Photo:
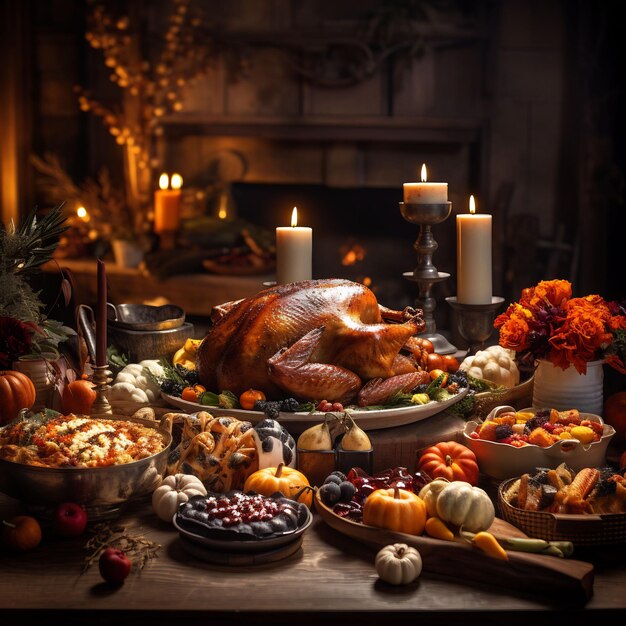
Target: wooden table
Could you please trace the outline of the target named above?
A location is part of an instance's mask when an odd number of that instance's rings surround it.
[[[577,597],[557,597],[547,589],[540,589],[532,596],[519,594],[515,589],[488,588],[472,585],[472,571],[464,572],[465,582],[437,579],[425,574],[413,585],[396,588],[379,582],[373,566],[375,551],[332,530],[316,515],[313,526],[305,533],[302,548],[289,559],[266,565],[238,567],[212,565],[187,554],[175,529],[159,522],[147,503],[141,503],[120,519],[132,533],[140,533],[163,546],[157,557],[140,572],[132,572],[123,586],[115,589],[103,583],[95,565],[81,575],[85,539],[60,540],[45,532],[44,541],[36,550],[18,556],[0,552],[0,614],[3,624],[80,624],[84,626],[139,624],[179,626],[234,624],[309,624],[323,622],[329,624],[429,624],[534,624],[615,624],[626,615],[626,548],[621,547],[581,553],[596,564],[594,595],[586,605]],[[0,515],[4,518],[18,511],[19,503],[5,496],[0,496]]]

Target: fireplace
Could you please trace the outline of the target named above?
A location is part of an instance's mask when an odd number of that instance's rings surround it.
[[[288,224],[293,206],[297,206],[300,224],[313,227],[313,278],[339,277],[364,283],[372,289],[381,303],[392,308],[401,308],[415,304],[417,289],[415,284],[405,279],[402,274],[415,268],[417,260],[413,245],[418,233],[418,227],[405,221],[400,214],[398,202],[402,200],[402,188],[377,187],[373,188],[339,188],[322,185],[264,184],[237,183],[232,185],[232,194],[239,216],[269,229]],[[434,228],[434,235],[440,246],[434,258],[435,265],[442,271],[451,272],[455,256],[454,219],[450,219]],[[454,294],[454,279],[435,287],[435,295],[441,303],[445,296]],[[444,303],[436,311],[437,324],[442,327],[447,324],[448,312]]]

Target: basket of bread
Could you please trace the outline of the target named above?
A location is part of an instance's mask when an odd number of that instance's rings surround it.
[[[567,540],[577,545],[593,545],[614,544],[626,542],[626,479],[623,471],[616,471],[609,467],[588,467],[575,471],[563,463],[555,468],[538,468],[532,473],[528,473],[502,482],[497,490],[501,517],[529,535],[551,541]]]

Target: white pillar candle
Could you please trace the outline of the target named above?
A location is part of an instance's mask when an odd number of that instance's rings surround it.
[[[283,284],[312,279],[312,229],[308,227],[297,227],[297,210],[295,206],[292,213],[291,227],[276,227],[276,251],[277,273],[277,284]]]
[[[403,184],[404,204],[433,204],[444,203],[448,201],[448,184],[439,182],[427,182],[427,171],[424,163],[421,169],[421,182],[412,182]]]
[[[457,227],[457,299],[459,303],[468,304],[490,304],[492,299],[492,216],[487,214],[475,214],[475,198],[471,195],[469,206],[470,213],[457,215],[456,221]]]

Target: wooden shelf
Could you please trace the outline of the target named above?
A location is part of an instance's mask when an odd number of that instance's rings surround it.
[[[192,134],[199,134],[213,136],[241,136],[280,140],[303,141],[356,141],[455,144],[471,143],[480,140],[481,120],[472,118],[414,117],[391,118],[369,117],[304,117],[214,116],[190,113],[170,116],[163,119],[163,126],[169,136]]]

